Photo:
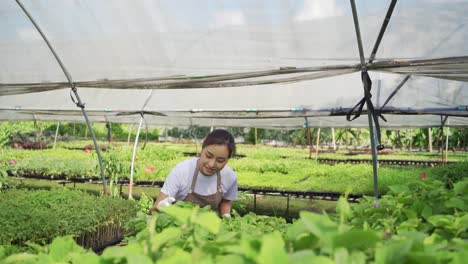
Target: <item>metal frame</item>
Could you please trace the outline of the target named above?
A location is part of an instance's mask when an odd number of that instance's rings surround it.
[[[103,185],[103,192],[106,196],[108,194],[102,161],[102,159],[100,151],[92,125],[87,115],[85,110],[85,106],[82,102],[77,91],[77,89],[70,74],[63,63],[53,47],[45,34],[41,29],[32,16],[21,2],[20,0],[16,0],[17,3],[29,19],[43,39],[49,48],[59,65],[67,79],[71,89],[76,97],[76,103],[72,96],[72,99],[81,110],[85,118],[87,124],[91,133],[96,151],[98,156],[101,174]]]
[[[364,96],[368,111],[367,111],[370,135],[372,158],[373,172],[374,188],[375,206],[378,207],[378,200],[379,196],[378,187],[378,165],[377,140],[375,135],[376,133],[378,138],[380,141],[380,134],[378,121],[375,117],[375,113],[373,113],[373,107],[370,94],[371,82],[367,72],[368,68],[365,58],[362,41],[359,24],[359,22],[355,0],[350,0],[353,18],[361,65],[361,70],[364,92]],[[369,60],[369,65],[373,61],[392,14],[397,1],[396,0],[392,0],[383,23],[380,30]]]

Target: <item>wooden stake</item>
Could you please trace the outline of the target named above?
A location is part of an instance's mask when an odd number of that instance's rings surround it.
[[[133,126],[133,124],[129,124],[129,131],[127,141],[127,146],[129,146],[130,138],[131,138],[131,134]]]
[[[255,138],[255,145],[257,148],[257,128],[254,128],[254,132],[255,136],[254,134]]]

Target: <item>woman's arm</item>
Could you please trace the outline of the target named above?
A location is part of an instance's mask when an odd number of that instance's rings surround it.
[[[230,214],[232,206],[230,200],[222,199],[219,206],[220,214],[222,217],[225,214]]]
[[[169,196],[162,192],[160,192],[160,194],[152,207],[149,209],[148,214],[150,214],[151,215],[153,211],[155,211],[159,212],[158,208],[157,207],[160,202],[166,198],[169,197]]]

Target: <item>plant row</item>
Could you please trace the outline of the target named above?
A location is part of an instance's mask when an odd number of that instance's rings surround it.
[[[92,234],[99,230],[104,231],[108,229],[123,227],[125,223],[137,213],[136,202],[117,198],[95,196],[84,192],[61,188],[49,190],[36,190],[14,189],[0,193],[0,225],[2,229],[0,236],[0,244],[13,251],[18,247],[23,247],[30,243],[43,244],[51,242],[54,237],[66,235],[70,235],[77,240],[81,239],[83,244],[91,244],[87,241],[82,240],[97,239]]]
[[[242,217],[236,214],[231,218],[218,218],[216,214],[204,208],[193,207],[183,203],[163,209],[161,213],[150,216],[141,214],[129,225],[141,231],[134,237],[129,238],[127,247],[109,247],[99,256],[76,245],[74,241],[68,237],[57,237],[50,245],[36,249],[35,253],[13,255],[5,258],[3,263],[49,263],[56,262],[81,263],[256,263],[464,263],[468,255],[468,207],[468,180],[465,179],[448,188],[441,182],[427,182],[423,181],[407,186],[399,186],[391,187],[393,193],[378,201],[364,200],[362,205],[351,207],[343,197],[337,204],[337,214],[331,216],[303,211],[296,222],[289,224],[280,219],[249,214]]]
[[[328,191],[362,193],[369,194],[373,192],[373,173],[371,164],[352,165],[348,164],[327,165],[318,163],[293,154],[295,149],[265,148],[258,148],[243,146],[239,152],[247,156],[243,158],[230,160],[229,164],[237,173],[240,186],[256,188],[269,188],[283,190],[295,190]],[[5,151],[3,165],[18,175],[34,174],[54,179],[66,178],[100,178],[100,171],[95,152],[78,151],[62,149],[39,151],[23,151],[11,150]],[[148,144],[144,150],[139,150],[135,158],[134,181],[163,181],[177,163],[190,157],[183,156],[183,152],[194,146],[173,144]],[[434,168],[386,166],[379,169],[379,191],[385,194],[388,190],[388,186],[404,182],[417,182],[421,176],[426,174],[428,178],[449,181],[468,171],[468,162],[461,162],[441,168]],[[129,178],[131,171],[132,148],[125,146],[115,146],[102,154],[105,175],[113,182]],[[281,158],[288,153],[287,158]]]

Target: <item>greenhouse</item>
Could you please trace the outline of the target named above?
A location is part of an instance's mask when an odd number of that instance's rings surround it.
[[[215,1],[165,1],[15,0],[0,3],[0,127],[0,225],[0,263],[304,263],[461,263],[468,255],[468,151],[468,29],[468,2],[456,0],[365,1],[361,0]],[[163,195],[174,167],[187,160],[204,160],[206,134],[221,129],[234,137],[238,150],[223,159],[233,171],[239,191],[228,217],[219,217],[208,208],[181,201],[148,215]]]

